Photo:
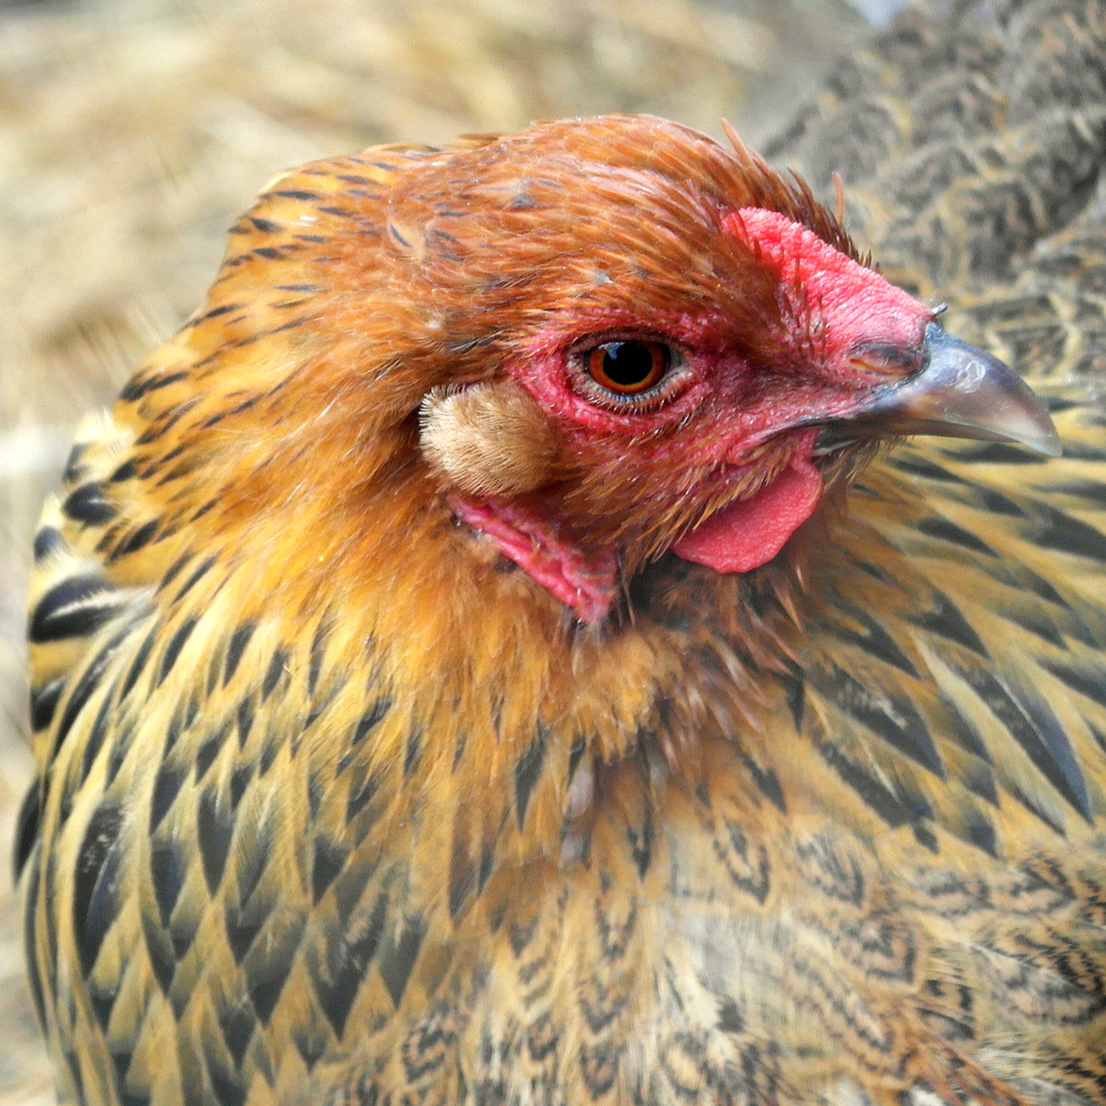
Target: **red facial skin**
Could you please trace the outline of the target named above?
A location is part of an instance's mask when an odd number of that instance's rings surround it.
[[[739,490],[730,502],[717,504],[668,547],[678,556],[724,572],[748,572],[770,561],[817,508],[822,492],[821,474],[811,458],[817,432],[810,423],[848,415],[875,386],[903,376],[918,364],[925,325],[934,317],[928,308],[782,213],[760,208],[741,208],[722,218],[723,230],[752,246],[754,259],[775,277],[779,321],[773,323],[771,364],[751,363],[727,320],[702,310],[673,318],[591,320],[586,332],[549,331],[531,347],[531,358],[513,371],[520,383],[558,423],[570,451],[641,467],[644,495],[660,489],[691,498],[729,486]],[[457,502],[458,514],[498,543],[502,552],[589,623],[605,617],[617,591],[617,544],[586,547],[576,542],[570,526],[528,504],[467,500]],[[653,390],[627,400],[604,392],[583,370],[582,352],[602,342],[634,337],[662,340],[680,352],[680,362]],[[658,510],[674,506],[658,498]],[[683,485],[672,475],[687,472]]]

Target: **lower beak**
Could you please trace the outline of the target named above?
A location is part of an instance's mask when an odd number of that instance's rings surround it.
[[[1061,455],[1060,439],[1043,404],[1017,374],[992,355],[955,338],[934,323],[927,324],[924,336],[924,359],[921,368],[899,381],[876,387],[851,413],[827,424],[818,436],[817,449],[822,452],[856,440],[914,435],[931,435],[1018,443],[1049,457]]]

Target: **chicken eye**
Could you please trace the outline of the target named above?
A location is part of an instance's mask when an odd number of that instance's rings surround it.
[[[617,395],[636,395],[649,390],[659,383],[672,364],[672,353],[668,346],[660,342],[641,340],[622,340],[602,343],[586,353],[586,369],[591,378],[604,389]]]

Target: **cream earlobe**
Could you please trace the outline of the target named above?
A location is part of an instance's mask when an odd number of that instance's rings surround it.
[[[467,495],[510,497],[532,492],[551,482],[558,452],[556,434],[545,411],[513,381],[476,384],[459,391],[433,388],[420,404],[420,440],[424,456],[435,471],[444,476],[455,489]]]

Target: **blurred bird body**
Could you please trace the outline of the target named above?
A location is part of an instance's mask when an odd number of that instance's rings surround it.
[[[1067,455],[1048,462],[1002,442],[909,442],[876,457],[863,412],[924,371],[933,313],[867,270],[834,219],[754,157],[657,120],[616,118],[549,125],[445,149],[385,148],[309,166],[275,180],[239,225],[205,307],[139,370],[111,414],[82,426],[60,499],[43,516],[31,604],[32,710],[41,776],[28,806],[20,859],[31,979],[66,1101],[93,1103],[823,1103],[882,1102],[1081,1103],[1106,1101],[1104,528],[1100,403],[1074,384],[1049,396]],[[591,352],[630,340],[671,361],[641,395],[596,385]],[[857,440],[821,452],[824,426],[852,426]],[[764,548],[733,546],[740,517]]]

